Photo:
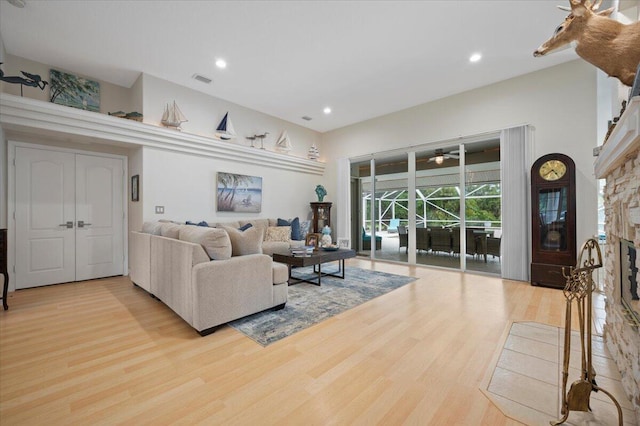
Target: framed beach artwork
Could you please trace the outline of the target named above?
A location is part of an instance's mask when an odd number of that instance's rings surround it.
[[[257,213],[261,212],[262,196],[262,178],[258,177],[229,173],[217,172],[217,212],[230,212]]]
[[[100,87],[99,83],[88,79],[79,77],[75,75],[52,69],[50,71],[50,101],[54,103],[95,112],[100,112]]]

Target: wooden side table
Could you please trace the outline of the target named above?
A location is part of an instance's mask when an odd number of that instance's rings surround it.
[[[4,310],[8,310],[7,297],[8,293],[9,277],[7,269],[7,229],[0,229],[0,273],[2,273],[4,277],[3,295],[2,297]]]

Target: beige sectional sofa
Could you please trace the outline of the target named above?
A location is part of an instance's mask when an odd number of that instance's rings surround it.
[[[287,301],[288,275],[287,266],[273,261],[267,253],[286,250],[292,245],[302,245],[300,241],[286,241],[279,235],[280,241],[272,241],[274,233],[283,233],[283,229],[272,229],[270,219],[252,220],[252,227],[244,231],[237,230],[245,223],[237,222],[216,223],[209,227],[183,225],[167,222],[146,222],[140,232],[131,231],[130,276],[132,281],[168,306],[202,335],[210,334],[219,326],[233,320],[268,309],[283,309]]]

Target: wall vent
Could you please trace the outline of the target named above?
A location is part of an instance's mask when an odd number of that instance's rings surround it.
[[[302,119],[307,121],[311,121],[312,119],[312,117],[307,116],[303,116]]]
[[[199,74],[195,74],[191,77],[194,78],[196,80],[206,84],[210,84],[212,81],[213,80],[209,78],[201,75]]]

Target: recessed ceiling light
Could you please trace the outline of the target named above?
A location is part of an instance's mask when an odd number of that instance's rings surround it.
[[[478,62],[482,57],[483,56],[479,53],[473,53],[469,59],[470,62]]]
[[[217,67],[222,69],[226,68],[227,64],[225,60],[221,59],[217,59],[215,63]]]
[[[326,114],[330,114],[332,110],[331,109],[330,107],[325,107],[323,111],[325,115]]]

